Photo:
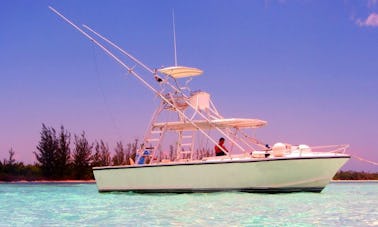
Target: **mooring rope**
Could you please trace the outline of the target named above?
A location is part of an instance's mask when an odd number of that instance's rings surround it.
[[[368,160],[355,155],[351,155],[351,156],[356,158],[361,161],[365,162],[378,166],[378,163],[373,161]]]

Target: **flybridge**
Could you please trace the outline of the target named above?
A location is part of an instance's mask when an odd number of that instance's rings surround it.
[[[217,147],[217,139],[212,138],[206,130],[210,129],[215,130],[222,136],[232,143],[235,148],[242,152],[249,152],[257,147],[264,147],[263,143],[256,143],[257,139],[252,139],[253,143],[246,136],[240,137],[236,136],[240,130],[247,128],[256,128],[264,126],[267,122],[256,119],[234,118],[226,119],[217,110],[211,99],[209,94],[205,92],[194,92],[188,87],[180,86],[177,80],[189,78],[200,75],[204,72],[197,68],[182,66],[174,66],[157,69],[152,69],[111,41],[87,25],[83,25],[83,29],[79,27],[54,8],[49,7],[52,11],[94,43],[118,63],[126,69],[128,73],[134,76],[161,99],[161,103],[153,115],[148,128],[145,134],[142,145],[138,152],[141,158],[147,149],[152,163],[162,159],[162,155],[161,144],[165,136],[168,131],[173,131],[177,133],[177,138],[175,160],[192,160],[195,149],[197,149],[194,138],[196,133],[199,133]],[[116,55],[106,45],[114,48],[133,61],[148,72],[159,82],[157,86],[149,83]],[[177,119],[171,122],[163,122],[159,121],[167,111],[176,113]],[[230,155],[229,152],[220,147],[226,154]],[[94,37],[98,38],[106,44],[103,44]],[[176,58],[174,63],[178,64]],[[187,135],[189,130],[191,135]],[[84,31],[85,28],[88,32]]]

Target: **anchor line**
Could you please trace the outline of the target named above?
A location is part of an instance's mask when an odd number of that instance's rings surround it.
[[[370,164],[378,166],[378,163],[373,161],[368,160],[360,157],[356,155],[352,155],[352,157],[354,157],[359,160],[365,162],[370,163]]]

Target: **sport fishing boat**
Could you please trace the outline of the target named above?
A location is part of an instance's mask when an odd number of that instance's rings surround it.
[[[250,134],[257,129],[266,125],[266,121],[253,118],[225,118],[219,113],[211,99],[211,95],[207,92],[198,90],[194,91],[189,86],[190,79],[201,75],[204,71],[192,67],[178,66],[176,58],[174,66],[155,69],[150,68],[111,41],[88,26],[79,27],[50,6],[51,10],[88,38],[124,68],[127,72],[135,77],[159,98],[160,102],[152,116],[140,147],[137,151],[135,159],[130,159],[131,165],[94,167],[93,171],[99,192],[116,191],[151,192],[201,192],[236,191],[274,193],[283,192],[321,192],[335,174],[349,159],[351,155],[345,154],[348,145],[339,145],[312,147],[304,144],[296,145],[278,142],[271,147]],[[110,50],[111,48],[118,51],[143,70],[147,72],[145,77],[134,68],[129,67],[127,63]],[[225,139],[228,144],[228,149],[218,142],[219,137]],[[225,155],[219,156],[215,155],[214,149]]]

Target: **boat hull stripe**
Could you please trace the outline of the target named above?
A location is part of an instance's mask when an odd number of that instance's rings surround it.
[[[123,192],[146,193],[199,193],[222,192],[239,192],[258,193],[262,193],[271,194],[280,193],[303,192],[309,192],[320,193],[325,187],[307,187],[303,188],[299,187],[288,187],[286,188],[248,188],[234,189],[226,188],[194,189],[102,189],[98,192]]]

